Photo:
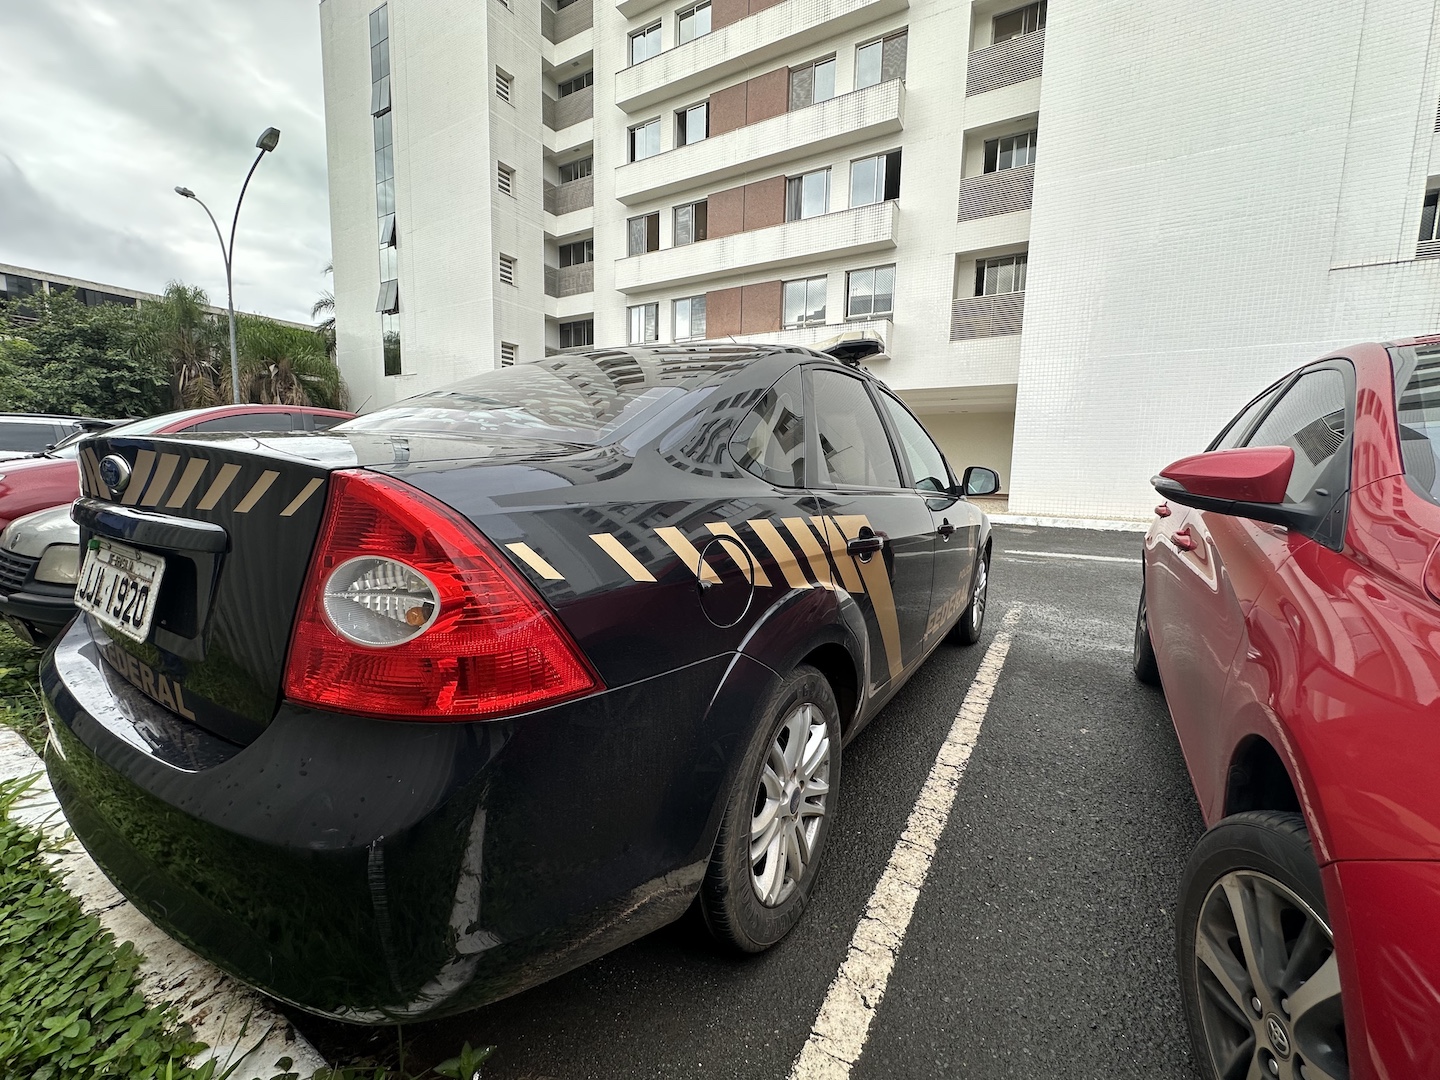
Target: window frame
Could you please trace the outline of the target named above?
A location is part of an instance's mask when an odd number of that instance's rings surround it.
[[[626,239],[627,257],[634,257],[660,250],[659,229],[659,210],[631,217],[626,219]],[[642,250],[635,250],[634,240],[635,224],[644,222],[644,236]],[[652,230],[655,246],[650,246]],[[650,225],[653,218],[653,231]]]
[[[828,273],[808,277],[782,280],[781,310],[782,322],[782,329],[793,329],[827,325],[828,315]],[[805,309],[808,313],[811,286],[819,281],[824,300],[818,320],[812,320],[803,317],[799,322],[789,322],[786,318],[786,293],[789,286],[804,283],[806,290]]]
[[[672,302],[672,341],[701,341],[707,338],[704,330],[699,334],[693,333],[694,325],[694,303],[700,301],[702,318],[707,315],[706,293],[701,293],[675,298]],[[686,316],[687,334],[681,335],[679,331],[678,316],[681,304],[686,304]]]
[[[987,269],[993,264],[999,268],[1005,260],[1010,260],[1013,281],[1013,269],[1023,261],[1025,268],[1025,284],[1028,284],[1028,250],[1004,255],[991,256],[976,259],[976,286],[975,297],[998,296],[1021,294],[1025,293],[1025,288],[1013,289],[1007,291],[985,292],[983,288]]]
[[[713,12],[710,0],[700,0],[694,4],[676,11],[676,47],[707,35],[713,31]],[[703,9],[707,14],[705,29],[688,37],[683,36],[684,21],[687,17],[692,17]]]
[[[632,31],[627,36],[627,58],[629,62],[627,66],[632,67],[651,59],[663,52],[663,20],[655,20],[645,26]],[[655,50],[637,60],[635,47],[637,40],[649,40],[651,34],[654,34]]]
[[[557,258],[559,268],[589,264],[594,262],[594,236],[557,245]],[[575,248],[579,248],[583,258],[566,262],[567,252],[573,255]]]
[[[509,74],[497,65],[495,69],[495,88],[497,97],[504,102],[514,107],[513,95],[514,89],[514,76]]]
[[[505,367],[514,366],[518,360],[518,345],[511,342],[501,341],[499,349],[499,367]]]
[[[497,189],[500,193],[515,199],[514,185],[516,170],[502,162],[497,162]]]
[[[892,263],[854,269],[846,272],[845,289],[845,320],[849,321],[893,318],[896,287],[896,263]],[[871,273],[871,284],[872,312],[863,314],[853,313],[851,309],[851,282],[855,275]],[[874,282],[880,271],[887,269],[891,271],[890,305],[885,309],[877,312],[873,306],[873,298],[878,295]]]
[[[830,165],[817,169],[813,169],[801,174],[786,175],[785,222],[808,220],[830,213],[829,203],[832,186]],[[814,176],[822,176],[824,184],[823,195],[823,208],[819,213],[811,214],[804,213],[805,203],[805,181]],[[792,200],[792,185],[799,182],[799,200]],[[799,212],[792,217],[792,201]]]
[[[678,148],[696,144],[707,139],[710,132],[709,101],[706,100],[675,110],[676,126],[676,137],[674,145]],[[702,113],[703,133],[696,138],[690,138],[691,115],[697,112]]]
[[[984,140],[982,155],[982,173],[986,175],[1002,172],[1034,164],[1038,139],[1038,128],[1031,128],[1024,131],[1015,132]],[[1025,148],[1028,152],[1028,160],[1019,165],[1013,164],[1015,146],[1010,147],[1012,165],[1000,166],[999,162],[1002,151],[1002,144],[1007,140],[1014,140],[1024,136],[1028,141]],[[991,167],[991,146],[995,148],[994,159],[995,167]]]
[[[627,305],[627,345],[645,345],[657,343],[659,338],[658,300],[635,305]],[[653,309],[653,319],[649,322],[654,328],[654,337],[644,337],[647,321],[645,313],[647,309]],[[640,323],[641,333],[638,341],[634,336],[634,322],[636,312],[640,313]]]
[[[575,348],[585,348],[594,346],[594,316],[587,318],[567,320],[559,323],[560,349]],[[567,327],[587,325],[589,326],[588,341],[577,343],[566,344],[565,339]]]
[[[500,284],[518,288],[517,274],[518,260],[515,256],[501,252],[498,255],[498,276]]]
[[[857,91],[880,85],[887,81],[884,77],[884,43],[904,36],[908,38],[908,26],[859,43],[855,46],[855,59],[853,89]],[[880,47],[880,57],[874,82],[861,82],[861,52],[872,47]],[[907,42],[907,70],[908,68],[908,40]],[[904,82],[904,74],[898,80]]]
[[[672,247],[688,246],[708,239],[708,198],[676,205],[672,209]],[[680,219],[681,211],[687,210],[690,214],[689,228],[690,239],[681,241]],[[699,219],[704,219],[698,230],[696,224]],[[697,214],[698,208],[704,208],[703,212]]]
[[[633,163],[645,160],[658,155],[662,152],[660,135],[661,118],[657,116],[627,128],[627,151],[628,163]],[[654,151],[637,157],[637,149],[638,145],[637,136],[642,132],[647,131],[653,127],[655,131],[654,140]],[[646,139],[647,145],[650,140]]]
[[[829,364],[815,363],[805,365],[805,388],[803,421],[806,425],[807,450],[806,473],[807,487],[822,490],[847,490],[896,492],[912,494],[914,490],[906,485],[906,468],[896,451],[891,430],[867,377]],[[819,418],[815,403],[815,377],[820,374],[850,379],[862,384],[862,389],[881,427],[900,486],[892,487],[883,485],[835,484],[828,474],[822,482],[818,473],[821,460]]]
[[[557,167],[557,174],[560,178],[560,185],[571,183],[593,176],[594,164],[593,154],[583,157],[577,158],[572,161],[563,163]],[[578,169],[584,163],[588,163],[587,171],[581,172],[567,180],[563,176],[565,169],[574,167]]]
[[[793,66],[789,69],[789,85],[787,89],[789,107],[788,111],[795,111],[817,105],[837,97],[835,75],[838,68],[838,56],[833,52],[825,56]],[[811,83],[810,100],[802,104],[795,104],[794,83],[796,73],[809,70]],[[830,65],[830,94],[823,98],[817,98],[815,93],[818,82],[816,73],[822,65]]]

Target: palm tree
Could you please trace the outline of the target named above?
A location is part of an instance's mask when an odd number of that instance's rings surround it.
[[[254,316],[239,316],[238,321],[239,356],[242,390],[247,400],[262,403],[344,408],[349,397],[336,365],[314,332]]]
[[[323,290],[312,306],[311,316],[320,320],[316,326],[316,332],[323,342],[327,355],[333,358],[336,352],[335,298],[332,290]],[[323,272],[328,275],[333,274],[333,261],[326,265]]]
[[[171,281],[161,299],[140,303],[139,326],[134,347],[137,356],[165,361],[170,367],[172,396],[174,408],[189,408],[213,405],[229,399],[221,390],[220,365],[217,361],[224,334],[209,311],[207,295],[203,289]]]

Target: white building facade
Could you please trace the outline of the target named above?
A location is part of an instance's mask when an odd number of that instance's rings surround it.
[[[867,365],[915,408],[957,467],[983,463],[999,470],[1013,512],[1091,517],[1141,517],[1155,501],[1147,479],[1170,459],[1198,449],[1248,397],[1292,365],[1354,340],[1440,330],[1440,241],[1435,241],[1440,55],[1435,3],[1244,6],[1225,0],[1180,9],[1130,0],[1020,3],[992,0],[576,0],[559,9],[517,0],[321,0],[339,357],[355,403],[368,409],[503,363],[532,361],[561,348],[738,339],[812,344],[858,328],[881,338],[885,356]]]

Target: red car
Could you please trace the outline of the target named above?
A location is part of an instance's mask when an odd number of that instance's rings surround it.
[[[1343,349],[1280,380],[1245,407],[1204,453],[1171,464],[1153,482],[1165,499],[1145,540],[1143,588],[1135,634],[1135,674],[1162,686],[1208,828],[1192,855],[1182,883],[1177,933],[1182,993],[1199,1066],[1206,1077],[1440,1078],[1440,479],[1440,337]]]

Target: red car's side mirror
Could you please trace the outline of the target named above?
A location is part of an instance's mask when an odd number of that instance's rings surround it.
[[[1283,502],[1294,464],[1294,450],[1287,446],[1228,449],[1199,454],[1180,459],[1161,471],[1160,477],[1177,483],[1190,495],[1233,502],[1275,505]]]

